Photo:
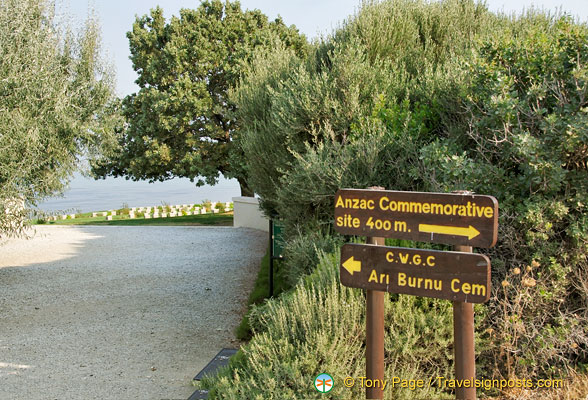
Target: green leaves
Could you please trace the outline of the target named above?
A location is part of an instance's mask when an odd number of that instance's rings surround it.
[[[53,1],[37,0],[23,2],[8,0],[0,8],[0,237],[20,233],[26,217],[26,207],[61,191],[82,157],[93,157],[105,149],[110,142],[108,131],[103,129],[116,121],[115,104],[113,100],[113,79],[110,71],[100,58],[100,38],[98,22],[91,16],[76,37],[67,26],[60,26],[55,19]],[[13,206],[24,201],[24,208]]]
[[[360,11],[332,35],[316,45],[307,59],[281,48],[258,55],[233,97],[242,122],[240,139],[246,154],[252,183],[267,214],[278,214],[283,220],[292,243],[312,242],[327,245],[314,237],[326,237],[332,226],[333,196],[337,188],[380,186],[395,190],[450,192],[461,188],[495,196],[500,203],[499,242],[489,253],[493,262],[494,298],[485,307],[487,319],[481,324],[495,332],[480,359],[489,374],[548,374],[582,360],[588,347],[587,291],[588,252],[586,207],[588,203],[588,27],[563,16],[548,16],[534,11],[514,19],[490,14],[481,4],[450,0],[431,3],[407,0],[364,3]],[[550,323],[558,333],[569,331],[575,338],[559,342],[540,328]],[[295,260],[306,267],[291,270],[302,274],[309,266],[301,260]],[[530,364],[517,363],[523,353]],[[545,340],[545,346],[534,343],[536,337]],[[579,321],[580,328],[572,328],[571,321]],[[570,352],[572,344],[583,350]],[[499,372],[493,365],[504,366]]]
[[[196,9],[182,9],[179,15],[166,22],[161,8],[153,9],[150,15],[137,18],[128,36],[133,65],[138,74],[139,92],[124,99],[122,111],[128,125],[119,134],[119,149],[115,155],[100,162],[94,170],[97,175],[129,176],[133,179],[164,180],[177,176],[198,179],[198,184],[215,184],[220,173],[226,177],[238,179],[243,190],[248,191],[246,170],[242,151],[234,144],[240,122],[235,115],[236,106],[228,97],[228,91],[236,85],[256,50],[269,47],[278,42],[300,53],[305,52],[306,40],[294,27],[286,27],[281,20],[270,21],[259,11],[242,11],[239,3],[215,1],[205,1]]]

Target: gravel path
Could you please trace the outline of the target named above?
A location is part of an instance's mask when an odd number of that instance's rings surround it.
[[[256,230],[209,227],[65,227],[41,226],[33,240],[12,240],[0,246],[0,399],[142,399],[187,399],[194,390],[190,381],[222,347],[235,347],[233,331],[239,322],[266,246],[266,234]]]

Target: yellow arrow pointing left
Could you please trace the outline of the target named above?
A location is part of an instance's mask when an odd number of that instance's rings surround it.
[[[354,260],[354,257],[352,256],[341,265],[352,275],[356,272],[360,272],[361,270],[361,261]]]

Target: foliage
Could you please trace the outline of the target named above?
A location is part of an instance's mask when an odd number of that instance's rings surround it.
[[[459,174],[453,159],[437,170],[440,177],[448,169],[478,192],[495,193],[500,201],[502,213],[500,235],[502,241],[492,256],[496,266],[493,271],[496,289],[494,301],[490,302],[489,325],[496,329],[492,339],[500,344],[500,351],[491,352],[495,363],[502,365],[501,372],[509,376],[516,375],[541,376],[566,373],[566,369],[588,361],[588,222],[585,203],[588,198],[588,26],[577,24],[568,17],[547,18],[541,15],[529,14],[509,26],[502,36],[498,36],[481,47],[478,62],[471,67],[473,79],[466,107],[469,118],[469,128],[461,138],[455,140],[460,160]],[[449,147],[438,145],[443,153]],[[508,286],[498,284],[504,278]]]
[[[246,182],[247,172],[244,166],[242,149],[234,145],[236,132],[240,120],[234,117],[235,105],[227,98],[227,91],[237,83],[245,66],[250,60],[255,49],[270,47],[279,43],[301,54],[306,50],[306,40],[294,26],[287,27],[280,18],[270,22],[259,10],[242,11],[239,2],[203,1],[197,9],[181,9],[179,17],[173,17],[167,24],[159,7],[152,10],[149,16],[138,17],[128,35],[133,66],[138,75],[139,92],[125,97],[122,110],[128,125],[118,133],[119,148],[115,156],[95,164],[94,172],[98,175],[128,176],[134,179],[163,180],[175,177],[199,178],[198,184],[215,184],[220,173],[229,178],[238,178],[245,195],[252,195]]]
[[[298,282],[300,278],[306,276],[314,270],[320,261],[319,254],[326,252],[335,252],[343,243],[341,237],[327,234],[323,234],[319,229],[318,231],[306,234],[299,234],[292,237],[287,241],[284,251],[284,267],[283,275],[288,288],[294,287]]]
[[[270,265],[269,256],[269,247],[261,262],[261,265],[252,291],[249,296],[247,303],[248,309],[253,305],[260,304],[269,297],[269,269]],[[274,280],[274,298],[291,287],[284,278],[287,271],[282,260],[275,259],[274,262],[274,272],[273,276]],[[236,335],[239,340],[247,340],[251,339],[252,335],[251,327],[249,321],[249,311],[243,318],[236,330]]]
[[[327,372],[335,379],[332,398],[355,399],[365,396],[358,383],[351,389],[343,385],[343,378],[365,376],[365,365],[363,345],[365,338],[365,301],[362,292],[339,285],[338,257],[322,254],[316,270],[297,286],[293,292],[254,308],[251,314],[251,324],[256,332],[250,343],[243,347],[227,368],[214,379],[206,378],[202,381],[203,386],[210,389],[209,398],[238,399],[274,399],[315,398],[317,393],[311,382],[321,373]],[[385,346],[387,363],[386,376],[390,383],[393,376],[416,379],[426,376],[446,376],[450,368],[446,346],[451,339],[451,322],[447,315],[448,302],[401,296],[396,303],[386,302],[386,339]],[[386,389],[396,399],[433,398],[448,397],[433,387],[414,392],[406,388]],[[431,310],[428,315],[418,311],[423,308]]]
[[[83,156],[94,158],[110,140],[109,131],[115,119],[111,118],[114,108],[112,75],[100,57],[100,41],[99,26],[95,17],[91,16],[78,34],[72,32],[66,24],[54,16],[54,2],[48,0],[5,0],[0,4],[0,236],[21,235],[28,213],[27,208],[35,205],[41,200],[62,191],[78,164],[78,159]]]
[[[461,99],[465,121],[457,121],[444,139],[435,140],[420,150],[421,165],[415,174],[424,178],[429,191],[447,191],[466,188],[477,192],[495,195],[500,203],[499,244],[492,252],[494,297],[488,305],[488,340],[492,345],[483,354],[482,360],[488,363],[488,370],[499,376],[548,376],[565,374],[567,369],[586,362],[588,355],[588,294],[588,245],[585,201],[588,197],[587,146],[587,95],[588,28],[565,17],[550,18],[540,14],[530,13],[508,23],[502,33],[482,43],[476,60],[468,66],[471,83]]]
[[[519,17],[494,16],[478,3],[452,0],[431,3],[415,0],[392,0],[367,4],[332,35],[314,46],[308,57],[300,57],[284,47],[258,53],[240,87],[233,94],[242,123],[241,133],[253,187],[260,196],[267,215],[278,214],[285,224],[288,243],[300,258],[293,275],[307,273],[314,253],[313,238],[330,247],[333,242],[321,240],[331,235],[334,192],[339,188],[379,186],[396,190],[444,192],[461,189],[497,196],[500,205],[499,242],[495,248],[483,251],[492,259],[493,293],[491,301],[477,310],[479,375],[485,378],[544,377],[563,375],[588,363],[588,222],[585,205],[588,198],[587,103],[588,27],[562,15],[548,16],[535,10]],[[290,372],[286,379],[293,386],[299,374],[307,376],[311,364],[290,361],[294,355],[284,353],[280,366]],[[432,309],[415,299],[413,312],[428,320],[447,317],[448,309]],[[319,358],[313,366],[333,363],[349,368],[347,355],[338,355],[339,344],[321,343],[335,351],[333,358]],[[276,351],[276,343],[291,346],[285,339],[271,341],[264,331],[252,341]],[[254,352],[244,353],[241,364],[270,379],[255,363]],[[449,358],[448,343],[437,337],[430,344]],[[313,287],[315,299],[331,294],[334,289],[327,285]],[[250,383],[250,372],[234,369],[232,377]],[[311,314],[338,317],[337,311],[326,307]],[[412,345],[391,350],[392,357],[403,351],[416,351]],[[296,332],[307,340],[319,343],[312,332]],[[259,309],[267,321],[275,310]],[[290,309],[289,318],[298,321],[297,309]],[[420,333],[437,326],[425,323]],[[362,322],[346,321],[353,327]]]
[[[233,96],[238,107],[236,112],[243,123],[241,127],[242,145],[246,153],[251,185],[261,197],[261,205],[268,215],[277,214],[284,216],[291,232],[293,228],[309,215],[323,222],[330,212],[324,212],[322,206],[329,208],[333,191],[341,184],[371,185],[385,182],[389,168],[397,167],[395,174],[408,188],[415,179],[404,171],[404,162],[396,162],[395,156],[407,158],[426,141],[442,132],[444,120],[434,112],[443,109],[448,120],[458,113],[454,99],[466,77],[462,60],[470,55],[478,36],[491,30],[496,18],[487,12],[483,6],[467,1],[448,1],[429,3],[423,1],[399,0],[379,3],[366,2],[357,16],[349,20],[333,35],[317,45],[308,57],[302,58],[282,47],[268,54],[262,52],[254,60],[246,77]],[[404,114],[395,116],[397,132],[387,132],[379,121],[367,118],[386,106],[405,108]],[[395,146],[393,155],[388,153],[392,146],[381,147],[399,134],[405,147]],[[314,168],[308,158],[314,156],[321,165]],[[419,104],[419,110],[413,110],[411,104]],[[427,114],[436,116],[431,121],[426,118]],[[334,167],[320,168],[332,162]],[[422,128],[428,131],[415,136]],[[416,118],[415,124],[408,121]]]

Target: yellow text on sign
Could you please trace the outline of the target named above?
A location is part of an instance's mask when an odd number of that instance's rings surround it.
[[[342,216],[337,217],[336,221],[336,225],[340,227],[346,227],[359,228],[361,224],[360,218],[354,217],[350,216],[352,215],[346,214]]]
[[[451,290],[455,293],[459,293],[460,291],[465,294],[469,294],[482,296],[486,296],[486,288],[484,285],[465,283],[461,283],[459,279],[456,278],[451,281]]]
[[[428,202],[412,201],[402,201],[390,200],[387,196],[382,196],[377,203],[379,210],[402,213],[440,215],[468,217],[485,218],[490,219],[494,218],[494,211],[493,207],[485,206],[479,206],[474,202],[469,201],[465,204],[449,204]],[[335,208],[351,209],[356,210],[372,210],[376,209],[376,202],[372,200],[344,197],[339,195],[336,201]]]
[[[424,257],[418,254],[413,254],[411,258],[410,254],[401,252],[395,253],[389,250],[386,254],[386,260],[390,263],[397,263],[405,265],[411,265],[420,266],[418,265],[433,267],[435,266],[435,256],[426,256]]]
[[[398,273],[398,280],[397,282],[399,287],[406,287],[438,291],[442,291],[443,281],[438,279],[425,278],[419,277],[413,277],[409,276],[405,273]]]

